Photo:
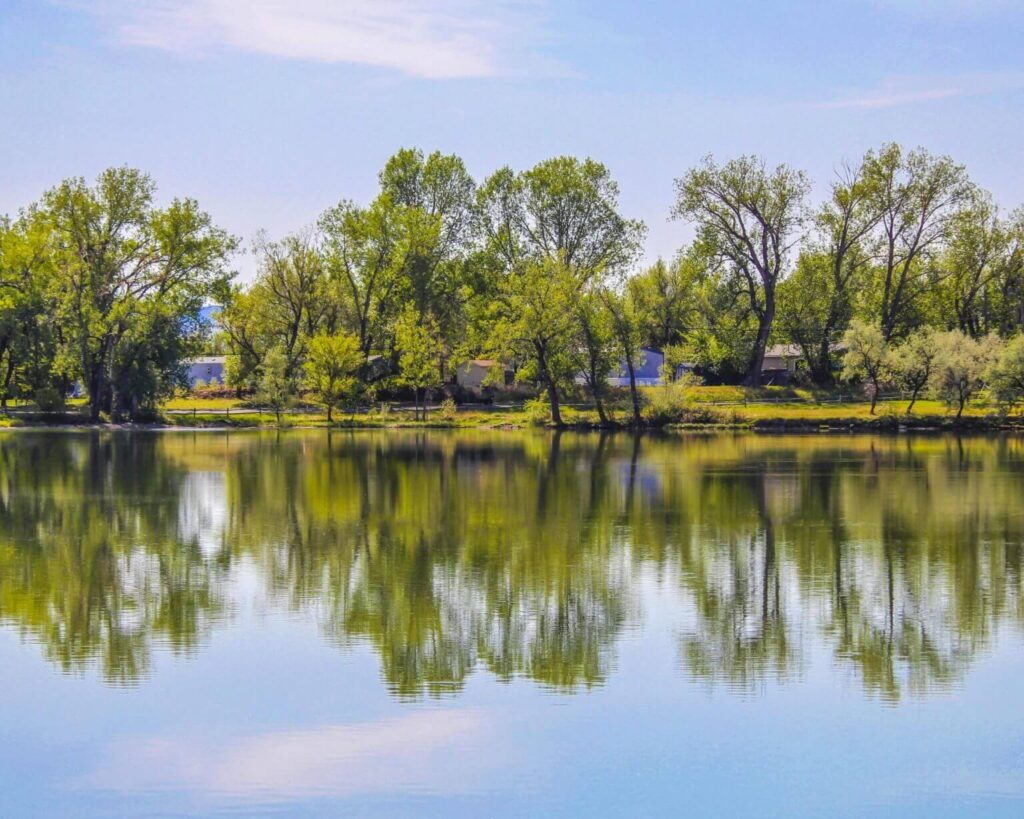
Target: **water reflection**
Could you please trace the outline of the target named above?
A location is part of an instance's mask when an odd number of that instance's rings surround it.
[[[1001,630],[1024,624],[1021,569],[1024,528],[1024,442],[1013,438],[773,438],[746,436],[650,438],[499,433],[338,435],[314,434],[13,434],[0,441],[0,621],[31,639],[65,672],[97,667],[112,684],[145,678],[156,645],[184,654],[197,650],[217,624],[232,617],[232,590],[246,570],[258,576],[261,596],[275,606],[319,618],[325,638],[342,648],[362,642],[375,648],[388,689],[403,699],[454,692],[479,668],[504,681],[520,675],[565,693],[603,683],[613,671],[615,648],[625,630],[644,622],[645,575],[654,577],[679,600],[678,662],[689,677],[746,692],[802,674],[812,655],[826,654],[837,669],[853,672],[868,693],[893,701],[956,685]]]
[[[72,784],[76,787],[136,794],[166,791],[187,792],[195,796],[259,805],[313,798],[342,798],[360,794],[410,792],[452,795],[466,791],[469,783],[497,766],[499,754],[488,741],[487,715],[475,709],[446,709],[409,713],[393,719],[362,723],[329,725],[301,730],[282,730],[217,740],[149,738],[125,738],[110,746],[94,771]]]

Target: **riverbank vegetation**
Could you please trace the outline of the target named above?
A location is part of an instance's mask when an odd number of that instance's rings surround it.
[[[195,422],[223,408],[233,424],[230,401],[245,401],[256,421],[358,424],[393,411],[389,423],[459,425],[476,415],[508,424],[600,425],[747,424],[769,416],[779,420],[914,418],[917,424],[965,422],[986,415],[1003,424],[1024,398],[1024,212],[1005,214],[953,159],[890,144],[841,169],[820,202],[812,202],[805,173],[748,156],[720,163],[710,157],[678,178],[672,217],[692,225],[695,238],[673,258],[639,269],[646,226],[620,212],[618,188],[607,167],[588,159],[557,157],[520,172],[505,167],[476,182],[459,157],[408,149],[395,153],[379,174],[379,194],[366,205],[343,199],[295,235],[253,241],[259,269],[251,282],[239,282],[231,266],[241,246],[190,198],[157,205],[155,183],[138,169],[110,168],[91,185],[80,179],[65,180],[20,213],[0,221],[0,398],[30,402],[41,412],[60,412],[73,392],[83,395],[85,420],[181,420],[172,403],[186,388],[185,362],[199,354],[223,354],[230,397],[185,399]],[[490,379],[499,396],[508,376],[531,401],[509,410],[455,410],[454,370],[470,358],[492,361]],[[768,349],[785,344],[788,378],[811,397],[791,402],[760,403]],[[635,378],[649,348],[664,351],[663,387],[640,389]],[[714,384],[746,387],[730,408],[705,397]],[[830,403],[844,393],[861,395],[864,404]],[[626,388],[612,388],[608,377],[621,366]],[[908,396],[898,405],[876,399],[893,391]],[[389,401],[410,402],[413,409],[386,410]],[[320,410],[295,412],[303,402]]]

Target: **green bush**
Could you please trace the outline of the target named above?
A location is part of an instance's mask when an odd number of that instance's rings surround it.
[[[34,401],[40,411],[46,413],[63,411],[65,407],[65,403],[64,396],[56,389],[52,387],[43,387],[36,390],[34,394]]]
[[[544,426],[551,422],[550,406],[548,400],[542,396],[538,396],[525,402],[524,407],[524,412],[527,422],[534,426]]]
[[[442,421],[449,423],[453,422],[457,415],[457,406],[455,401],[450,397],[446,397],[441,403],[439,411],[439,416]]]
[[[644,422],[652,426],[662,426],[670,424],[681,423],[684,413],[691,408],[687,402],[690,384],[683,381],[676,381],[661,387],[657,387],[643,392],[644,404],[641,411]]]

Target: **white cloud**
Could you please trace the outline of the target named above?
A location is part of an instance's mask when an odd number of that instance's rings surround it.
[[[187,54],[199,54],[225,48],[290,59],[330,63],[349,63],[393,69],[411,76],[436,79],[482,77],[518,72],[515,63],[531,60],[530,51],[542,35],[542,0],[71,0],[76,5],[95,13],[112,26],[119,42]]]
[[[224,740],[146,738],[121,740],[113,745],[92,773],[72,784],[78,787],[130,793],[160,791],[184,792],[200,798],[256,803],[276,802],[315,797],[344,797],[360,794],[405,792],[454,793],[467,791],[498,765],[483,713],[473,709],[437,709],[406,714],[395,719],[376,722],[322,726],[305,730],[271,732]]]
[[[932,101],[1024,89],[1024,72],[992,72],[944,76],[905,76],[888,78],[874,88],[853,90],[840,95],[833,99],[820,103],[815,107],[827,109],[876,109],[891,108]]]

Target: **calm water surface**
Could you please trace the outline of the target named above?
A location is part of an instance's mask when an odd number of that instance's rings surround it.
[[[655,438],[507,432],[336,434],[316,433],[9,433],[0,440],[0,816],[240,815],[621,816],[654,815],[1024,815],[1024,438],[703,436]]]

